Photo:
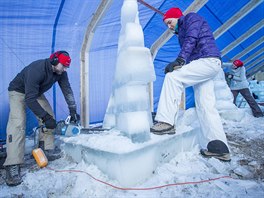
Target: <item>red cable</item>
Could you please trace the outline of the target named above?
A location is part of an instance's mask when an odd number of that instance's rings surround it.
[[[121,190],[141,191],[146,190],[151,190],[156,189],[173,186],[176,186],[190,184],[196,184],[208,182],[218,180],[224,178],[231,178],[233,177],[227,176],[223,176],[215,178],[204,180],[202,180],[194,182],[188,182],[176,183],[163,185],[159,186],[144,188],[125,188],[116,186],[106,182],[98,179],[93,176],[90,174],[84,171],[78,170],[57,170],[52,168],[46,167],[48,169],[57,172],[75,172],[84,173],[91,177],[93,179],[99,182],[109,186],[116,189]]]
[[[165,14],[163,13],[159,10],[148,4],[142,0],[137,0],[138,2],[144,5],[157,13],[163,16]]]

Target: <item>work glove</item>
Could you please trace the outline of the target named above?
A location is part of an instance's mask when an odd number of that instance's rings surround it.
[[[226,78],[233,79],[233,75],[232,74],[228,74],[227,76],[228,77]]]
[[[81,115],[77,114],[76,109],[70,109],[70,113],[71,119],[70,117],[70,122],[74,123],[78,123],[80,120],[80,116]]]
[[[165,71],[164,73],[167,74],[168,72],[172,72],[173,71],[181,68],[185,63],[186,62],[183,58],[179,57],[175,60],[176,61],[170,63],[166,66]]]
[[[48,129],[55,129],[56,127],[56,121],[51,115],[47,113],[42,119],[42,122],[46,125],[44,126]]]

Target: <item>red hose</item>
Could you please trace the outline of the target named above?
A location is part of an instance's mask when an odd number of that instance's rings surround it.
[[[215,178],[213,178],[205,180],[196,181],[192,182],[188,182],[176,183],[169,184],[158,186],[142,188],[133,188],[119,187],[106,182],[98,179],[93,176],[90,174],[84,171],[78,170],[57,170],[52,168],[46,167],[49,171],[50,170],[57,172],[71,172],[84,173],[91,177],[93,179],[99,182],[116,189],[121,190],[128,191],[126,190],[135,191],[139,191],[152,190],[166,187],[175,186],[191,184],[197,184],[209,182],[217,180],[224,178],[232,178],[229,176],[222,176]]]

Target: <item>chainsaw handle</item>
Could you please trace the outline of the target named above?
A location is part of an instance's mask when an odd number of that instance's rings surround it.
[[[69,115],[65,120],[65,124],[70,124],[70,122],[71,116]]]

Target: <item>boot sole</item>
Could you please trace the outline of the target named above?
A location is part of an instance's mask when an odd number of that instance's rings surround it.
[[[164,131],[152,131],[150,132],[156,135],[167,135],[165,134],[171,135],[176,134],[175,130],[173,129],[174,130]]]
[[[231,160],[230,155],[229,153],[221,154],[213,153],[207,151],[207,150],[201,149],[203,150],[200,150],[201,155],[208,158],[211,157],[213,157],[222,161],[226,162],[230,162]]]
[[[9,186],[17,186],[21,184],[22,182],[22,181],[18,183],[7,183],[7,182],[5,183]]]

